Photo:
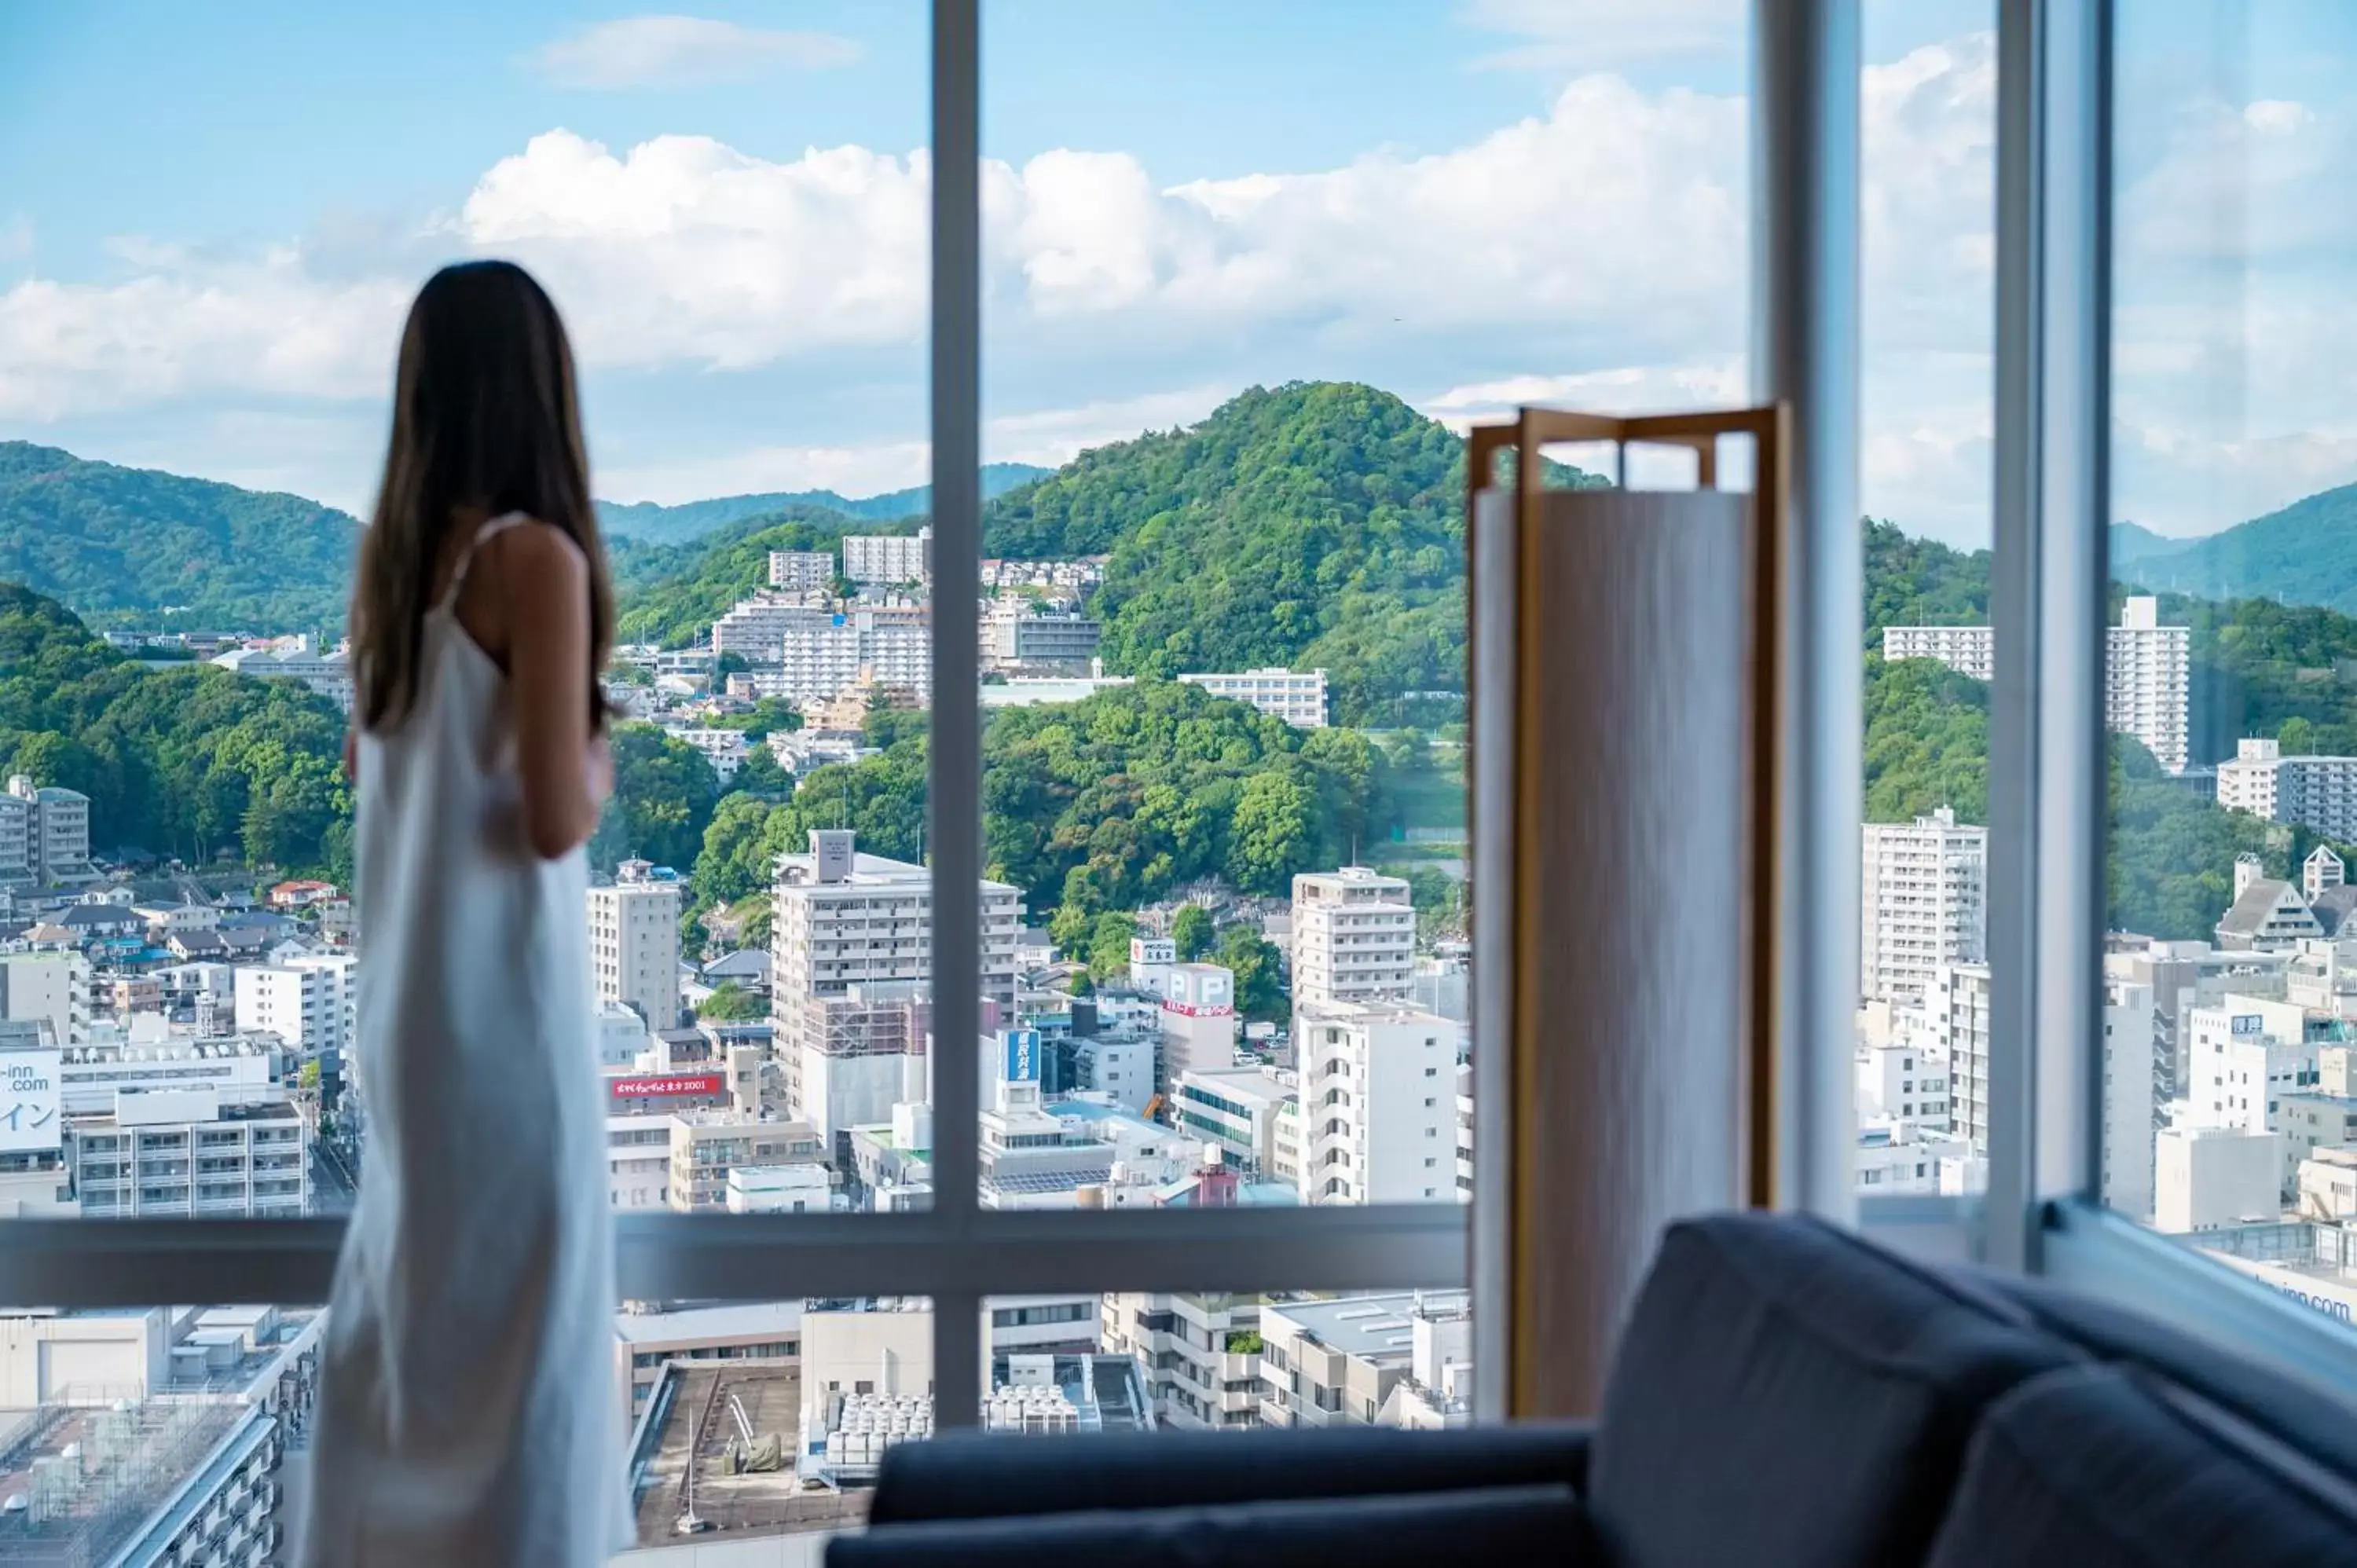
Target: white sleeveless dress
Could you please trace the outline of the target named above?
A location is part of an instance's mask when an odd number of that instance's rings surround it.
[[[592,1565],[630,1544],[619,1412],[612,1374],[616,1303],[603,1112],[598,1096],[582,851],[544,862],[524,834],[507,678],[451,613],[474,548],[520,518],[484,524],[423,628],[419,693],[399,726],[359,740],[356,891],[358,929],[357,1064],[367,1120],[358,1197],[333,1283],[299,1563],[319,1568],[505,1568],[509,1564]]]

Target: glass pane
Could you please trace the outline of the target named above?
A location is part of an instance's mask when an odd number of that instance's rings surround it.
[[[341,646],[351,561],[383,457],[391,369],[408,298],[438,263],[484,255],[519,260],[545,283],[572,330],[617,607],[617,796],[590,845],[589,925],[618,1208],[808,1209],[848,1200],[853,1126],[891,1127],[896,1103],[920,1101],[929,972],[924,839],[928,8],[920,0],[802,8],[791,24],[554,14],[332,16],[279,5],[221,21],[113,3],[0,21],[0,160],[15,172],[0,226],[0,590],[8,629],[1,679],[0,1004],[0,1212],[282,1215],[348,1207],[377,1109],[355,1055],[352,803],[339,761],[351,690]],[[103,137],[88,134],[87,104],[119,98]],[[818,831],[841,832],[848,863],[813,854]]]
[[[2357,106],[2344,66],[2357,46],[2357,16],[2329,3],[2218,3],[2121,9],[2116,42],[2112,575],[2110,927],[2104,957],[2103,1197],[2115,1207],[2345,1323],[2357,1306],[2357,1267],[2345,1227],[2357,1211],[2357,1090],[2349,1068],[2357,992],[2343,971],[2357,954],[2347,871],[2357,847],[2357,601],[2344,568],[2357,474],[2357,393],[2344,275],[2357,221],[2345,197],[2357,166],[2345,128]]]
[[[996,0],[984,12],[984,448],[995,497],[985,508],[983,578],[986,867],[1023,898],[1022,983],[1008,1026],[1039,1032],[1039,1082],[1004,1080],[1008,1047],[994,1036],[983,1087],[985,1204],[1450,1201],[1467,1197],[1464,428],[1534,402],[1612,413],[1732,404],[1744,388],[1746,28],[1738,7],[1712,25],[1589,28],[1544,6],[1398,5],[1352,14],[1232,3],[1088,7],[1063,0]]]
[[[1983,2],[1934,7],[1873,6],[1867,12],[1863,92],[1862,496],[1865,561],[1865,716],[1856,1177],[1859,1197],[1975,1192],[1986,1183],[1988,972],[1986,940],[1987,720],[1992,643],[1989,609],[1995,130],[1994,12]]]

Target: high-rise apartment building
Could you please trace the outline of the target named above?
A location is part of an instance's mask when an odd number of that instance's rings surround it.
[[[16,774],[7,780],[6,804],[0,807],[0,882],[75,883],[91,880],[95,874],[91,865],[91,826],[88,797],[69,788],[36,786],[28,777]]]
[[[930,612],[919,605],[883,606],[839,612],[792,595],[764,593],[742,601],[713,623],[713,652],[737,655],[754,666],[749,684],[762,696],[781,696],[793,701],[823,701],[866,681],[922,693],[930,689]]]
[[[833,586],[835,572],[835,560],[831,553],[820,551],[772,551],[768,553],[767,582],[770,588],[790,593],[804,593],[823,591]]]
[[[2346,841],[2357,837],[2357,756],[2282,755],[2278,740],[2246,738],[2238,742],[2236,757],[2217,768],[2216,798],[2220,807],[2274,821],[2301,825],[2328,837]],[[2321,881],[2316,891],[2334,884]],[[2317,869],[2329,875],[2329,866]]]
[[[1213,695],[1247,703],[1296,727],[1315,728],[1327,725],[1327,674],[1323,669],[1296,672],[1278,666],[1244,671],[1181,673],[1177,680],[1201,687]]]
[[[843,575],[856,583],[886,585],[923,582],[930,580],[931,529],[925,526],[913,535],[845,536],[842,542]]]
[[[1943,807],[1908,824],[1867,823],[1862,829],[1860,957],[1861,996],[1873,1000],[1912,1000],[1921,995],[1933,968],[1943,963],[1976,962],[1986,955],[1986,829],[1957,822],[1952,809]]]
[[[2111,731],[2137,737],[2169,772],[2182,772],[2189,765],[2190,627],[2159,625],[2157,597],[2137,595],[2124,600],[2121,624],[2108,628],[2105,689],[2106,723]],[[1987,626],[1903,626],[1884,628],[1884,660],[1931,658],[1975,679],[1988,681],[1994,676],[1994,628]]]
[[[1294,878],[1291,919],[1293,997],[1297,1006],[1308,1002],[1363,1002],[1408,996],[1414,986],[1415,918],[1407,882],[1364,867],[1348,866],[1333,872],[1299,874]]]
[[[852,829],[813,830],[810,854],[780,857],[773,889],[771,954],[773,1007],[780,1052],[798,1048],[811,1025],[806,1012],[810,999],[847,995],[854,987],[931,982],[932,883],[929,867],[857,852]],[[1020,892],[1011,886],[985,880],[981,885],[982,916],[981,978],[984,994],[1010,1008],[1014,1004],[1017,970],[1016,940],[1022,908]]]
[[[622,862],[614,885],[588,889],[587,906],[593,973],[598,1000],[630,1005],[655,1030],[675,1026],[681,1010],[679,918],[681,895],[676,880],[639,860]]]
[[[1402,1004],[1311,1002],[1296,1005],[1295,1042],[1308,1144],[1298,1184],[1303,1203],[1334,1205],[1456,1200],[1457,1187],[1457,1024]]]
[[[2107,1208],[2144,1222],[2153,1211],[2157,1114],[2155,996],[2152,985],[2107,976],[2104,982],[2102,1130],[2100,1158],[2100,1197]]]
[[[1953,1129],[1976,1155],[1986,1155],[1990,1115],[1988,1092],[1990,972],[1986,962],[1937,965],[1925,990],[1922,1006],[1926,1044],[1947,1063],[1949,1097]]]
[[[1179,1430],[1237,1430],[1261,1425],[1261,1359],[1256,1333],[1262,1305],[1250,1295],[1110,1292],[1103,1296],[1097,1340],[1106,1353],[1134,1355],[1144,1369],[1157,1419],[1162,1425]]]
[[[0,955],[0,1022],[43,1020],[48,1022],[55,1045],[81,1045],[87,1037],[91,1018],[91,971],[89,961],[78,952],[45,952]]]

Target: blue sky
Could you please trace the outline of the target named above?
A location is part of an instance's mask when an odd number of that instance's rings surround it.
[[[857,494],[916,481],[923,471],[924,7],[905,1],[701,5],[687,18],[580,5],[93,4],[0,11],[0,435],[364,507],[381,454],[385,386],[402,303],[434,263],[465,254],[513,254],[550,282],[582,345],[600,493],[655,500],[824,483]],[[991,456],[1057,462],[1082,446],[1194,418],[1252,381],[1336,375],[1371,380],[1454,422],[1533,398],[1603,407],[1727,403],[1744,386],[1744,29],[1741,0],[1355,0],[1270,4],[991,0],[985,5],[986,444]],[[2123,248],[2149,291],[2124,285],[2122,513],[2198,532],[2357,474],[2350,329],[2309,320],[2346,276],[2343,236],[2298,199],[2347,163],[2352,14],[2318,3],[2223,27],[2242,7],[2177,8],[2131,39],[2138,104],[2123,117]],[[1867,505],[1878,514],[1965,542],[1986,537],[1988,6],[1885,0],[1869,7]],[[2169,214],[2217,207],[2225,155],[2246,185],[2234,254],[2203,254]]]

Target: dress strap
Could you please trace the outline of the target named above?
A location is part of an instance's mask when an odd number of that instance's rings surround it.
[[[479,526],[457,559],[449,583],[436,607],[446,612],[453,608],[462,588],[474,554],[485,541],[518,524],[530,521],[525,512],[507,512]]]

